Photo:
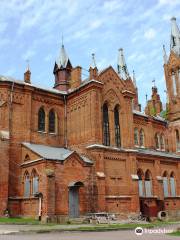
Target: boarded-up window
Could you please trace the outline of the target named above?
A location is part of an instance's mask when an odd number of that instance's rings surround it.
[[[140,197],[144,196],[143,187],[143,181],[142,180],[138,180],[139,194]]]
[[[163,177],[163,187],[164,193],[164,197],[168,197],[169,196],[168,189],[168,179],[165,175],[165,177]]]
[[[176,196],[176,191],[175,180],[174,175],[172,172],[170,179],[170,184],[171,192],[171,196],[174,197]]]
[[[24,197],[29,197],[30,195],[30,177],[28,173],[26,172],[24,176]]]
[[[145,174],[145,187],[146,197],[151,197],[152,195],[152,183],[151,174],[149,170],[147,170]]]

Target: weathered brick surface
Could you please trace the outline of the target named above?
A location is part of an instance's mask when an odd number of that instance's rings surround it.
[[[138,190],[138,180],[132,179],[132,175],[137,175],[137,170],[141,169],[144,173],[149,170],[152,176],[152,190],[154,198],[146,199],[146,203],[153,208],[156,203],[156,198],[164,201],[166,210],[180,210],[180,201],[178,197],[164,199],[162,181],[158,180],[156,176],[162,176],[165,171],[170,175],[174,171],[177,196],[180,196],[180,160],[163,157],[138,154],[134,145],[134,128],[144,131],[144,148],[155,149],[155,133],[164,134],[166,151],[176,153],[176,142],[175,129],[180,130],[179,120],[167,123],[154,118],[132,113],[132,101],[134,97],[138,105],[137,93],[133,86],[131,80],[122,81],[113,68],[109,67],[99,74],[97,78],[98,82],[93,81],[69,93],[66,97],[56,92],[51,92],[36,88],[32,86],[15,83],[12,95],[12,105],[10,101],[11,82],[0,82],[0,92],[3,103],[0,108],[0,131],[10,131],[10,140],[4,141],[0,140],[0,198],[2,203],[0,207],[0,215],[8,207],[12,215],[38,216],[39,200],[32,195],[28,199],[24,197],[24,174],[27,170],[32,179],[32,173],[35,169],[39,177],[39,191],[43,194],[42,205],[42,216],[69,215],[69,184],[73,182],[82,182],[83,186],[79,188],[79,203],[80,215],[92,211],[108,211],[126,215],[131,212],[138,212],[140,208],[140,202]],[[76,151],[63,162],[47,160],[34,161],[42,157],[22,145],[23,142],[28,142],[59,147],[65,147]],[[102,107],[105,102],[108,106],[110,137],[110,147],[103,147]],[[114,122],[114,108],[119,105],[119,113],[121,140],[121,149],[116,148]],[[48,129],[48,115],[51,108],[56,112],[57,125],[55,134],[49,134]],[[46,123],[45,132],[38,132],[38,109],[43,106],[46,114]],[[76,81],[70,82],[68,86],[78,87],[80,83],[80,68],[76,68],[73,73]],[[86,165],[78,154],[86,155],[94,164]],[[176,106],[174,112],[170,112],[169,120],[174,119]],[[27,163],[26,155],[31,162]]]

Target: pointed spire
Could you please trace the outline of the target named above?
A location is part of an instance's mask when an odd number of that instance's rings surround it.
[[[137,88],[136,81],[135,71],[133,69],[133,83],[135,87],[136,88]]]
[[[90,66],[92,69],[96,68],[97,66],[96,67],[95,55],[96,54],[92,53],[92,60]]]
[[[166,52],[165,45],[163,45],[163,54],[164,64],[167,64],[168,60],[168,58]]]
[[[123,49],[121,47],[119,50],[118,61],[117,65],[118,73],[122,79],[127,80],[125,79],[129,78],[129,75],[127,67],[123,53]]]
[[[172,17],[171,20],[171,37],[170,50],[174,51],[177,55],[180,55],[180,31],[178,27],[176,22],[176,18],[174,17]]]
[[[31,73],[29,64],[29,60],[26,60],[27,64],[26,70],[24,74],[24,82],[25,82],[30,84],[31,82]]]

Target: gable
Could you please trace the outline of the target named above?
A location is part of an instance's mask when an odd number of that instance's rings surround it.
[[[120,90],[122,90],[124,88],[125,84],[121,78],[120,80],[120,78],[113,68],[110,66],[107,68],[99,74],[98,79],[105,84],[103,85],[105,86],[109,86],[109,88],[115,87]]]

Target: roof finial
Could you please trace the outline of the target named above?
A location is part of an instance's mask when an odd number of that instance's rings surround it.
[[[180,55],[180,31],[178,27],[176,22],[176,18],[174,17],[172,17],[171,20],[171,37],[170,50],[174,51],[174,53],[177,53],[175,54]]]
[[[63,33],[62,35],[62,43],[60,53],[58,61],[57,59],[57,64],[59,68],[66,68],[67,64],[69,59],[66,53],[64,46],[64,42]]]
[[[155,84],[156,80],[154,78],[152,81],[154,85],[154,88],[156,88]]]
[[[164,64],[167,64],[168,61],[167,58],[168,60],[166,52],[165,45],[163,45],[163,54]]]
[[[30,62],[28,58],[26,61],[27,64],[26,71],[30,71],[30,66],[29,62]]]
[[[118,73],[122,79],[123,78],[125,81],[128,77],[129,79],[129,75],[127,67],[124,56],[123,51],[123,50],[121,47],[119,50],[118,61],[117,65]]]
[[[146,98],[146,103],[147,105],[148,97],[147,92],[145,96]]]
[[[64,46],[64,41],[63,32],[62,35],[62,46]]]
[[[92,53],[92,59],[90,67],[94,69],[94,68],[98,67],[96,65],[95,57],[95,53]]]
[[[136,83],[136,79],[135,72],[133,69],[133,82],[135,87],[137,87]]]

